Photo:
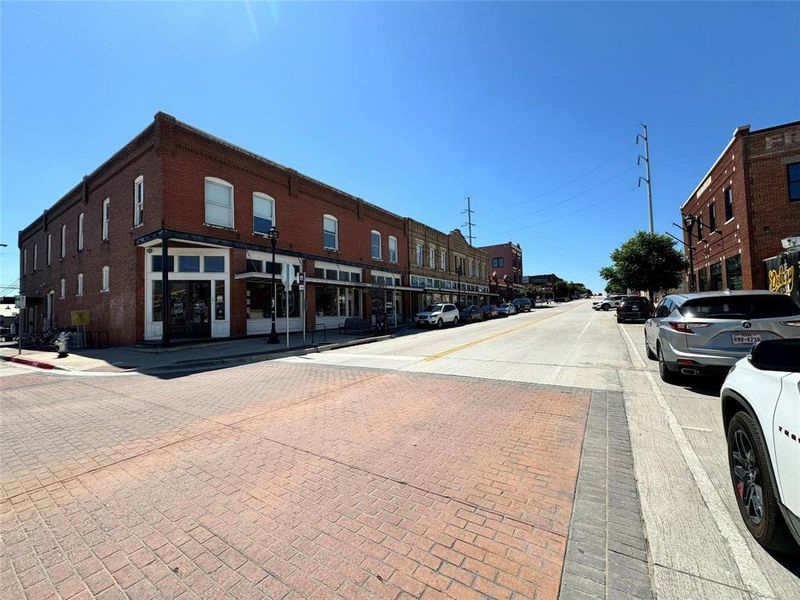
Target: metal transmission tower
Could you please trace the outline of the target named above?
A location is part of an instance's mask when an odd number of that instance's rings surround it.
[[[472,247],[475,236],[473,236],[472,231],[474,224],[472,220],[472,216],[475,211],[471,209],[471,198],[467,196],[467,208],[460,214],[467,214],[467,222],[461,226],[468,226],[468,235],[467,237],[469,243]]]
[[[649,143],[648,131],[646,124],[641,124],[645,133],[636,135],[636,143],[638,144],[640,139],[643,140],[645,147],[645,156],[638,155],[637,160],[637,165],[640,165],[642,160],[645,160],[646,172],[646,177],[639,177],[637,187],[640,186],[643,180],[646,182],[648,195],[649,226],[649,230],[652,234],[654,231],[652,194],[650,166]]]

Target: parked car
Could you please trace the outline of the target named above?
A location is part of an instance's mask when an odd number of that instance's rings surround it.
[[[481,307],[482,314],[484,319],[494,318],[498,317],[498,309],[496,305],[488,304]]]
[[[532,307],[530,299],[526,298],[516,298],[512,303],[517,311],[518,312],[530,312]]]
[[[644,321],[653,316],[654,310],[653,305],[648,298],[631,296],[624,299],[619,305],[616,310],[616,319],[619,324],[627,321]]]
[[[516,309],[512,303],[502,303],[498,308],[498,312],[499,316],[509,316],[517,313]]]
[[[415,323],[419,326],[434,326],[441,329],[445,324],[457,325],[459,321],[459,312],[455,304],[443,303],[427,306],[424,310],[416,314],[415,319]]]
[[[459,317],[460,321],[464,323],[468,323],[477,321],[481,321],[483,318],[483,314],[480,306],[474,305],[465,307],[460,310]]]
[[[739,360],[727,375],[720,394],[723,424],[727,439],[729,470],[734,494],[744,523],[755,539],[764,547],[779,552],[797,551],[800,544],[800,467],[800,370],[800,339],[760,341],[752,350],[750,356]]]
[[[668,383],[677,381],[680,375],[699,375],[717,372],[723,374],[737,361],[747,355],[754,344],[763,341],[788,338],[800,338],[800,307],[789,296],[769,291],[718,291],[667,295],[659,304],[653,316],[645,323],[645,344],[648,357],[659,361],[659,371],[662,379]]]
[[[623,295],[613,295],[603,298],[599,299],[592,302],[592,308],[595,310],[600,310],[607,311],[613,308],[617,308],[619,305],[627,296]]]

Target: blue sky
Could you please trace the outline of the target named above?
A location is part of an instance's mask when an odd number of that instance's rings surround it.
[[[598,269],[608,263],[610,251],[647,224],[646,189],[637,187],[636,137],[641,121],[649,124],[656,230],[673,232],[679,208],[741,123],[760,128],[800,119],[800,4],[578,3],[83,3],[1,2],[0,241],[11,246],[0,250],[0,286],[18,278],[17,232],[144,127],[159,110],[367,200],[447,231],[464,223],[465,197],[472,197],[478,245],[514,240],[523,246],[525,274],[551,272],[602,290]]]

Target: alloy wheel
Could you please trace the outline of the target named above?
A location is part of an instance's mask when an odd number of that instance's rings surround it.
[[[746,430],[739,428],[734,433],[731,454],[733,462],[733,472],[735,480],[735,487],[741,504],[747,516],[754,525],[759,525],[764,517],[764,497],[760,474],[752,442]]]

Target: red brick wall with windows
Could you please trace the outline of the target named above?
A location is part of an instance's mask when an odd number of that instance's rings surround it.
[[[27,249],[30,257],[35,242],[39,247],[38,270],[32,273],[32,258],[29,257],[28,273],[21,273],[21,293],[33,298],[32,303],[39,306],[42,315],[46,315],[46,293],[54,291],[53,327],[70,327],[72,310],[89,310],[90,320],[86,332],[108,331],[110,344],[130,343],[139,338],[143,329],[142,264],[143,251],[135,249],[134,240],[142,232],[160,228],[161,173],[154,128],[150,126],[61,199],[42,216],[19,234],[20,249]],[[135,177],[144,175],[145,189],[144,221],[141,227],[133,228],[133,193]],[[105,198],[110,198],[109,239],[102,241],[102,205]],[[110,292],[101,292],[102,269],[106,264],[110,269]],[[78,251],[78,217],[84,213],[83,229],[84,235],[83,250]],[[62,224],[67,224],[66,257],[60,260]],[[46,264],[47,234],[52,234],[51,265]],[[78,273],[83,273],[83,296],[76,296]],[[60,279],[65,278],[65,298],[60,298]]]

